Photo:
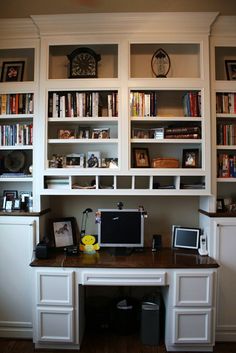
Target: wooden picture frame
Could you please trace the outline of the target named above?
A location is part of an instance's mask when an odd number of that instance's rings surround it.
[[[59,129],[58,132],[58,139],[75,139],[76,137],[76,131],[73,129]]]
[[[137,168],[149,168],[150,166],[150,161],[148,148],[133,148],[133,155],[134,167]]]
[[[224,212],[225,210],[225,206],[224,199],[222,198],[219,199],[218,198],[216,204],[217,212]]]
[[[24,71],[25,61],[6,61],[2,63],[1,82],[12,82],[23,81],[23,77]]]
[[[199,149],[184,149],[183,151],[182,164],[182,168],[199,168]]]
[[[59,218],[51,219],[49,220],[50,224],[50,232],[52,240],[53,246],[57,248],[65,248],[71,246],[76,245],[77,241],[77,225],[75,217],[66,217],[64,218]]]
[[[82,127],[84,128],[79,128],[79,138],[82,139],[89,139],[91,135],[91,128],[89,127]]]
[[[236,80],[236,59],[234,60],[225,60],[226,73],[227,79],[228,80]]]
[[[6,198],[6,201],[10,200],[12,201],[17,198],[18,198],[18,191],[16,190],[4,190],[3,192],[3,196],[7,197]]]

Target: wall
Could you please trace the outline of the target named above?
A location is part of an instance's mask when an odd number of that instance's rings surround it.
[[[169,246],[171,241],[171,226],[174,224],[192,227],[193,226],[198,226],[198,204],[199,200],[198,197],[169,197],[165,196],[161,197],[138,197],[132,196],[128,197],[120,196],[107,196],[103,197],[89,196],[55,196],[50,198],[50,208],[54,211],[50,213],[50,217],[76,217],[80,229],[82,217],[82,212],[87,208],[92,208],[94,212],[89,214],[86,230],[86,233],[91,233],[96,234],[97,230],[95,223],[95,213],[98,208],[117,208],[117,203],[121,201],[124,205],[124,208],[136,208],[140,205],[143,205],[148,214],[148,217],[145,221],[145,246],[151,246],[152,235],[158,233],[163,235],[163,246]]]

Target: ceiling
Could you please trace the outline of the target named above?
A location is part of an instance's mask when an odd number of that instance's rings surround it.
[[[236,15],[236,0],[198,0],[194,1],[188,0],[39,0],[8,0],[6,1],[1,1],[1,5],[0,18],[26,18],[32,15],[57,14],[80,13],[90,13],[129,12],[197,12],[206,12],[204,11],[218,12],[222,15]]]

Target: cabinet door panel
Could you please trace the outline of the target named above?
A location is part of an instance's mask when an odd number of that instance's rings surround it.
[[[37,305],[60,305],[67,306],[65,305],[71,306],[73,303],[73,297],[72,284],[73,272],[69,271],[57,272],[52,272],[46,271],[44,272],[40,271],[36,273],[37,279]]]
[[[38,328],[37,335],[38,333],[37,341],[54,342],[73,342],[74,338],[73,331],[73,308],[62,308],[64,309],[58,308],[49,307],[47,308],[37,308],[37,318]]]
[[[175,275],[176,289],[174,300],[174,305],[179,306],[208,306],[212,305],[212,297],[213,277],[213,273],[209,272],[197,272],[195,273],[178,273]]]
[[[212,309],[203,309],[205,310],[198,309],[194,309],[190,310],[186,309],[174,309],[174,334],[173,343],[178,344],[178,343],[183,344],[183,343],[187,344],[194,343],[211,343],[212,338],[211,331],[212,324],[211,326],[212,316]]]

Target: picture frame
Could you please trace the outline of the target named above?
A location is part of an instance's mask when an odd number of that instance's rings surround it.
[[[101,128],[103,129],[98,128],[94,128],[92,131],[92,139],[109,139],[110,137],[110,129],[108,128]]]
[[[79,154],[73,153],[74,154],[70,154],[66,155],[65,160],[65,164],[66,168],[83,168],[84,166],[84,155],[83,153]]]
[[[133,163],[135,168],[149,168],[150,166],[150,161],[148,148],[133,148]]]
[[[183,152],[182,163],[182,167],[185,168],[199,168],[199,149],[184,149]]]
[[[12,209],[13,207],[13,210],[20,210],[21,208],[21,200],[19,198],[15,198],[17,199],[14,199],[13,205]]]
[[[223,198],[219,198],[218,200],[217,198],[216,205],[217,212],[224,212],[225,210],[225,205],[224,200]]]
[[[82,127],[84,128],[79,128],[79,138],[82,139],[89,139],[91,135],[91,129],[88,127]]]
[[[150,129],[133,128],[132,131],[132,138],[137,139],[149,139],[150,137]]]
[[[18,191],[16,190],[4,190],[3,192],[3,196],[7,197],[6,198],[6,201],[10,200],[11,201],[12,201],[17,198],[18,198]]]
[[[24,71],[25,61],[4,61],[2,65],[1,80],[1,82],[12,82],[23,81],[23,77]]]
[[[6,196],[2,196],[1,198],[0,196],[0,210],[5,210],[6,204]]]
[[[176,248],[182,248],[196,250],[199,248],[199,244],[201,232],[201,228],[182,227],[178,227],[178,226],[174,228],[173,243],[173,247]]]
[[[13,202],[15,201],[12,200],[6,200],[6,204],[5,209],[7,211],[11,211],[13,206]]]
[[[227,80],[236,80],[236,59],[234,60],[225,60],[225,64]]]
[[[91,151],[90,153],[90,150],[87,154],[87,162],[86,164],[87,168],[96,168],[100,167],[101,163],[101,153],[98,151]]]
[[[58,248],[65,248],[71,246],[73,246],[77,244],[77,223],[75,217],[67,217],[63,218],[59,218],[51,219],[49,221],[50,230],[50,234],[52,239],[52,243],[53,247]]]
[[[58,132],[58,139],[75,139],[76,137],[76,131],[73,129],[59,129]]]

